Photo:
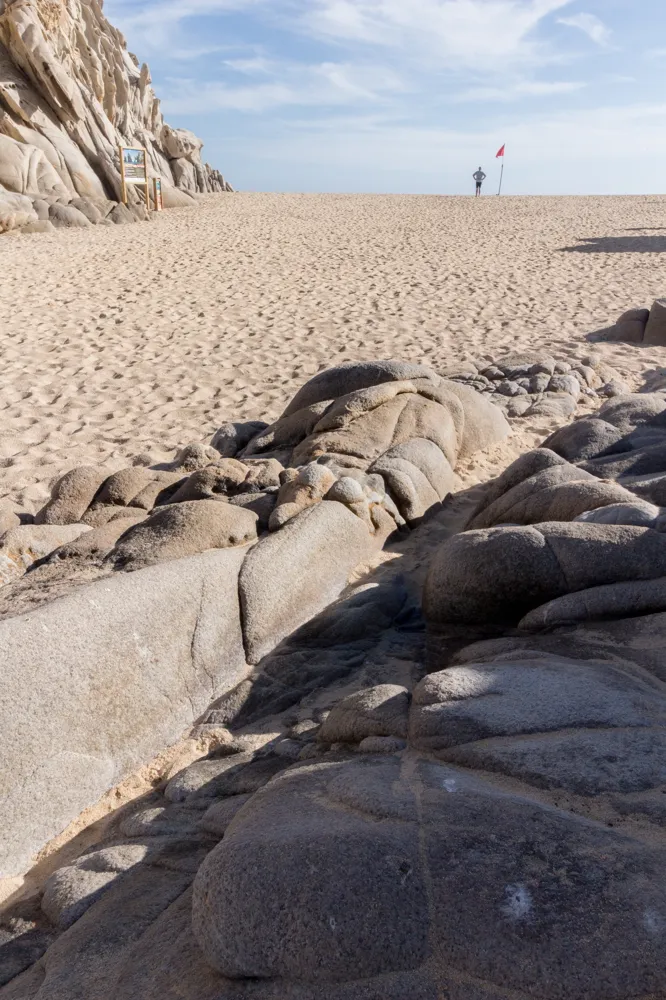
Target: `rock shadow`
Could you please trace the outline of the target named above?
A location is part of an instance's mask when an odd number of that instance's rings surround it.
[[[666,253],[666,236],[620,236],[616,237],[609,237],[587,238],[579,241],[578,245],[560,248],[560,252],[577,253]]]

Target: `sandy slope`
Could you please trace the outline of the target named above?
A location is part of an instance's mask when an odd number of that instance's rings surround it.
[[[661,252],[666,251],[666,198],[454,198],[387,196],[306,196],[240,194],[208,198],[199,209],[167,212],[150,225],[59,232],[52,236],[5,236],[0,239],[0,348],[3,360],[0,433],[0,494],[14,497],[33,510],[45,495],[49,480],[78,463],[105,463],[116,469],[141,452],[158,460],[183,444],[206,439],[227,419],[274,417],[301,383],[321,368],[348,359],[399,357],[439,366],[467,354],[496,356],[505,350],[545,347],[561,356],[589,352],[584,335],[608,324],[626,307],[646,305],[665,292]],[[666,350],[601,344],[604,358],[628,374],[666,364]],[[564,248],[587,246],[587,252],[563,252]]]

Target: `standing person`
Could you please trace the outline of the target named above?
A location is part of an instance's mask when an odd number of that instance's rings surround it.
[[[486,179],[486,175],[480,166],[477,171],[473,174],[473,178],[476,183],[476,197],[481,195],[482,182]]]

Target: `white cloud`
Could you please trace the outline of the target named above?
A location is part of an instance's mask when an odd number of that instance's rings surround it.
[[[558,19],[558,23],[581,30],[584,33],[593,41],[600,46],[606,46],[610,44],[611,32],[609,28],[595,15],[585,13],[581,13],[570,17]]]
[[[582,82],[573,81],[551,82],[543,82],[526,80],[501,86],[471,88],[455,95],[452,101],[458,103],[492,101],[507,102],[514,101],[524,97],[537,97],[576,92],[587,85]]]
[[[170,115],[191,114],[204,115],[226,110],[259,113],[280,107],[298,106],[335,107],[357,105],[361,102],[380,103],[390,94],[402,91],[405,87],[399,76],[391,70],[379,67],[326,62],[308,66],[291,63],[271,63],[265,60],[261,66],[262,74],[274,77],[264,82],[236,87],[223,81],[199,82],[195,80],[172,78],[166,81],[166,89],[163,93],[163,107]],[[252,60],[229,60],[246,64]]]
[[[250,57],[252,58],[224,59],[223,64],[236,72],[248,75],[265,75],[271,73],[274,65],[270,60],[260,56]]]
[[[321,38],[397,49],[404,56],[413,60],[425,59],[444,68],[468,68],[481,73],[516,64],[544,61],[547,56],[546,46],[534,37],[535,31],[548,15],[569,5],[573,0],[313,0],[301,17],[301,27]]]
[[[192,51],[180,48],[175,30],[184,22],[203,16],[236,12],[264,3],[266,0],[139,0],[106,0],[105,15],[131,39],[133,45],[141,44],[148,52],[168,49],[170,57],[179,58],[179,53]]]

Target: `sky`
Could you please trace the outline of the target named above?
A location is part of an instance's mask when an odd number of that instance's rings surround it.
[[[169,124],[193,130],[205,140],[204,156],[239,190],[262,191],[464,194],[473,186],[471,175],[481,164],[487,175],[484,193],[496,193],[500,164],[494,154],[506,143],[504,187],[505,194],[649,194],[666,192],[666,2],[660,0],[245,0],[105,0],[105,15],[125,33],[130,50],[151,66],[153,84]]]

